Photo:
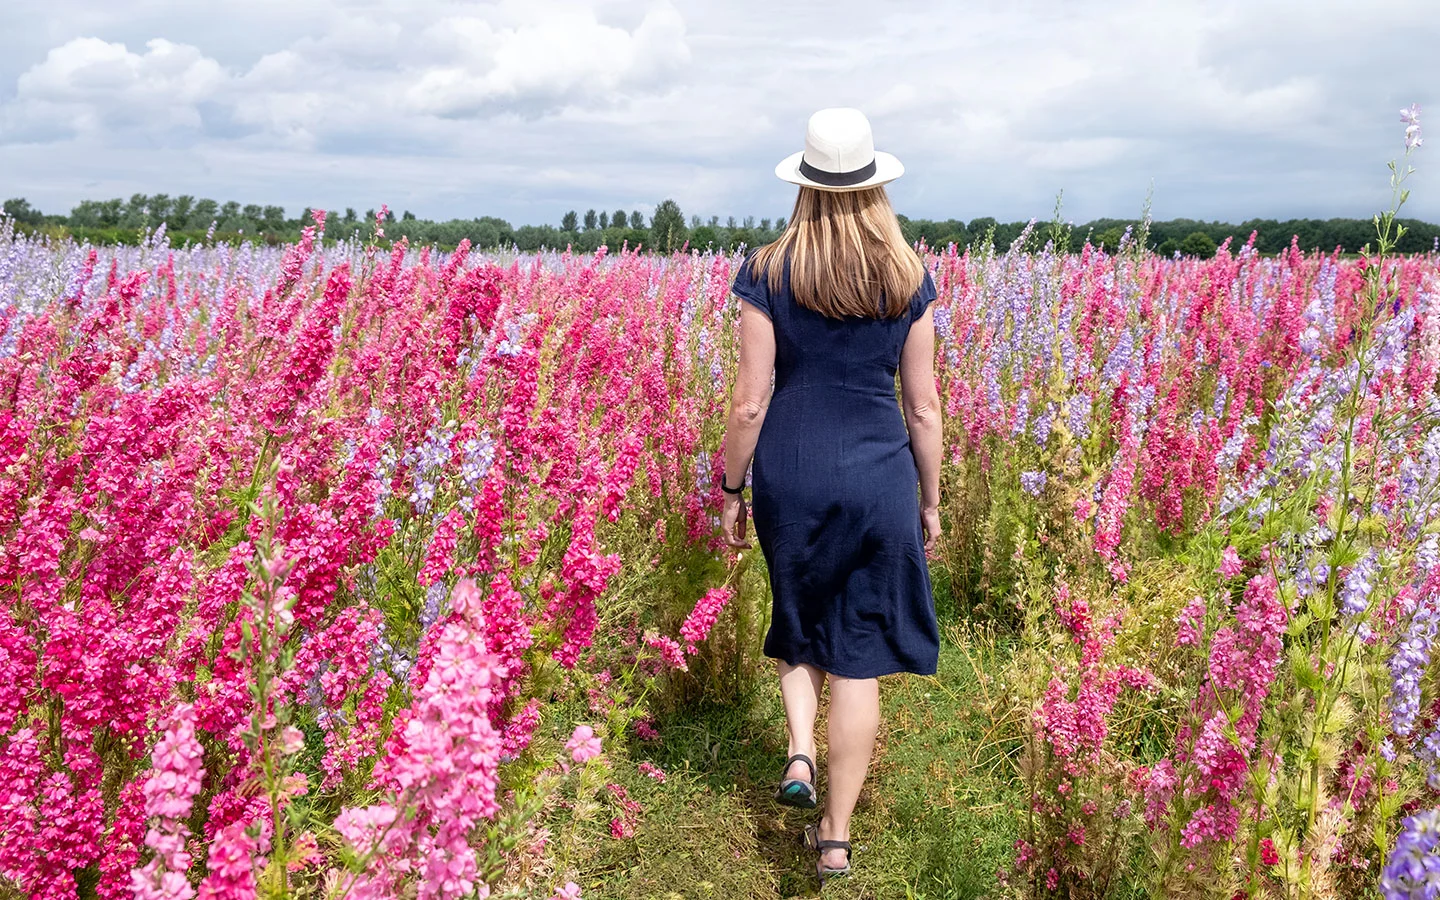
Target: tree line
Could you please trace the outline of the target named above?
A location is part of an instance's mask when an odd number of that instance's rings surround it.
[[[639,209],[568,211],[556,225],[514,225],[498,217],[440,220],[420,219],[409,211],[386,213],[385,239],[452,248],[465,239],[478,248],[514,247],[522,251],[570,247],[583,252],[625,244],[667,252],[686,246],[731,251],[774,241],[785,228],[786,218],[718,217],[684,216],[674,199],[661,202],[648,219]],[[277,243],[295,240],[310,221],[310,209],[291,219],[282,206],[223,202],[191,195],[135,194],[128,199],[83,200],[66,215],[45,214],[20,197],[4,201],[3,212],[22,226],[100,243],[137,243],[145,233],[163,225],[176,242],[210,240],[235,241],[249,239]],[[1147,246],[1156,253],[1209,257],[1227,237],[1239,245],[1256,232],[1256,250],[1272,254],[1288,248],[1294,238],[1302,249],[1357,251],[1375,238],[1371,219],[1324,219],[1250,219],[1239,224],[1183,219],[1150,222],[1146,237]],[[941,250],[952,243],[961,248],[989,238],[998,248],[1007,248],[1025,232],[1026,222],[1000,222],[993,218],[931,220],[898,216],[906,238]],[[1114,251],[1130,229],[1132,241],[1142,231],[1139,220],[1105,218],[1057,229],[1045,224],[1032,228],[1025,247],[1037,250],[1056,237],[1065,245],[1055,249],[1077,253],[1088,242]],[[369,236],[377,213],[348,208],[328,214],[327,233],[332,237]],[[1397,249],[1401,252],[1427,252],[1440,245],[1440,225],[1405,218],[1407,232]]]

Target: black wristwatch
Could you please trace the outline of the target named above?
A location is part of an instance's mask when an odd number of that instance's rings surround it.
[[[722,472],[722,482],[721,487],[723,492],[730,494],[739,495],[743,492],[746,486],[742,477],[742,482],[739,487],[732,488],[726,485],[725,480],[725,476]]]

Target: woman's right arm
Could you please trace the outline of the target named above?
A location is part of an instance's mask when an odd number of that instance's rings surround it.
[[[934,372],[935,337],[933,306],[927,306],[926,311],[911,327],[902,351],[900,363],[901,390],[904,415],[919,475],[923,523],[926,537],[925,545],[927,552],[933,550],[940,531],[939,512],[939,477],[942,453],[941,410]]]

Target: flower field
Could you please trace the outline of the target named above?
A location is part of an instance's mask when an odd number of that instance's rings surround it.
[[[668,774],[634,749],[668,740],[656,710],[765,667],[758,650],[769,608],[758,550],[734,556],[717,541],[722,426],[736,354],[737,301],[727,292],[737,259],[723,254],[487,255],[325,239],[320,214],[297,245],[171,247],[160,233],[140,247],[100,249],[0,232],[0,752],[0,896],[123,898],[595,896],[574,845],[634,840],[647,815],[621,770],[662,791]],[[964,703],[989,736],[975,747],[1019,797],[1014,844],[989,887],[995,895],[1289,897],[1420,896],[1440,882],[1440,692],[1431,651],[1440,626],[1440,256],[1261,254],[1228,245],[1212,260],[1166,259],[1129,245],[1116,252],[926,251],[937,286],[938,379],[946,408],[945,537],[933,563],[943,620],[962,621],[979,687]]]

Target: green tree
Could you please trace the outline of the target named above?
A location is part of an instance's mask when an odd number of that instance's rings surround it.
[[[762,218],[760,221],[760,230],[763,232],[767,232],[771,230],[771,220],[768,218]]]
[[[173,204],[168,194],[153,194],[149,199],[147,206],[147,225],[152,228],[157,228],[162,224],[166,223],[170,216]]]
[[[584,216],[583,222],[585,231],[591,231],[595,230],[598,224],[598,218],[596,210],[592,209],[587,210]]]
[[[616,209],[611,218],[611,226],[617,228],[625,228],[629,226],[628,217],[623,209]]]
[[[632,210],[629,219],[629,227],[633,229],[645,229],[645,220],[643,215],[640,210]]]
[[[29,225],[39,225],[43,220],[43,214],[38,210],[30,206],[28,200],[21,198],[13,198],[3,202],[4,214],[19,223]]]
[[[409,210],[405,210],[402,215],[402,221],[414,221],[416,218],[414,214]]]
[[[218,221],[219,211],[219,205],[213,199],[203,198],[197,201],[189,218],[189,228],[203,228],[208,229],[211,223]]]
[[[344,221],[351,223],[357,222],[357,214],[355,209],[347,207],[344,214]]]
[[[277,205],[268,205],[263,208],[263,219],[265,227],[272,232],[278,232],[284,230],[286,225],[284,208]]]
[[[100,216],[103,205],[100,201],[85,200],[73,207],[67,219],[67,223],[72,227],[98,227]]]
[[[775,227],[777,231],[783,231],[786,227],[787,221],[785,217],[781,217],[776,219]]]
[[[190,227],[196,198],[190,195],[179,195],[174,201],[167,219],[168,227],[175,229],[183,229]]]
[[[1118,225],[1109,227],[1095,235],[1092,244],[1102,246],[1109,254],[1117,251],[1124,234],[1124,229]]]
[[[651,223],[652,247],[665,252],[671,252],[680,249],[687,239],[688,233],[683,214],[674,200],[667,199],[658,204]]]
[[[126,203],[120,224],[128,228],[137,228],[144,227],[147,221],[147,211],[148,197],[140,192],[132,195]]]
[[[609,227],[609,219],[610,219],[608,211],[601,210],[598,215],[598,227],[603,230]]]
[[[700,249],[704,249],[718,242],[718,236],[716,230],[712,227],[708,225],[702,225],[691,231],[691,246]]]
[[[1190,234],[1180,243],[1179,248],[1182,253],[1188,256],[1194,256],[1204,259],[1214,257],[1216,249],[1216,242],[1210,235],[1202,231],[1195,231]]]
[[[245,204],[241,210],[241,214],[244,218],[248,219],[257,224],[263,220],[264,216],[264,210],[259,204]]]
[[[1156,250],[1157,254],[1163,257],[1170,258],[1180,249],[1180,243],[1172,238],[1167,238],[1159,244]]]
[[[576,211],[572,210],[564,214],[560,227],[562,231],[573,232],[577,230],[578,224],[578,217]]]

